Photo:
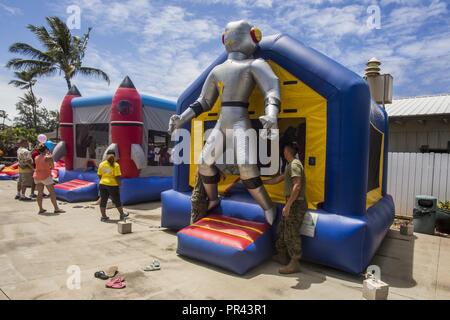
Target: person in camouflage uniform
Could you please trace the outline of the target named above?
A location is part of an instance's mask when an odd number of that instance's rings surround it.
[[[192,192],[191,199],[192,210],[191,213],[191,223],[194,223],[206,216],[207,211],[208,207],[208,201],[206,192],[204,186],[199,176],[197,171],[195,185]]]
[[[207,215],[208,207],[208,200],[206,191],[203,184],[200,179],[198,172],[197,171],[195,185],[192,192],[191,199],[191,204],[192,208],[191,213],[191,224],[194,223],[203,218]],[[216,167],[220,177],[220,179],[225,179],[225,175]]]
[[[298,151],[295,143],[287,143],[284,148],[283,153],[288,163],[284,174],[268,180],[263,181],[266,184],[276,184],[285,181],[284,190],[286,198],[286,204],[283,209],[283,214],[277,230],[277,237],[275,245],[277,253],[272,259],[285,266],[279,269],[280,274],[289,274],[299,272],[300,268],[299,260],[302,255],[302,251],[301,236],[300,232],[304,217],[308,207],[305,195],[306,182],[303,165],[300,160],[295,157]]]

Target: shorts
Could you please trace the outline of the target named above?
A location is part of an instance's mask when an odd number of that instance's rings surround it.
[[[53,185],[54,183],[53,178],[50,176],[43,180],[40,180],[34,179],[34,181],[36,185],[41,184],[43,184],[45,186]]]
[[[28,172],[26,173],[19,173],[19,183],[21,186],[22,187],[32,187],[33,183],[33,174],[32,172]]]
[[[112,201],[116,207],[117,208],[122,207],[122,206],[120,198],[120,190],[119,186],[109,186],[101,184],[99,185],[100,197],[100,207],[102,208],[106,208],[107,204],[108,198],[111,198]]]

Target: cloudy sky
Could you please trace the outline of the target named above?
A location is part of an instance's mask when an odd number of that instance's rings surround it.
[[[183,0],[175,1],[153,0],[47,0],[0,0],[0,109],[6,109],[12,118],[15,113],[15,104],[21,92],[8,84],[13,72],[3,67],[12,56],[7,49],[14,42],[25,42],[39,46],[25,26],[29,24],[42,25],[46,16],[56,15],[66,20],[70,15],[67,11],[69,6],[76,5],[81,9],[81,29],[71,31],[80,36],[89,26],[93,29],[84,65],[100,68],[107,72],[112,80],[110,86],[97,79],[78,77],[73,80],[84,96],[89,95],[112,93],[125,75],[129,75],[140,92],[175,100],[191,81],[224,50],[220,40],[222,30],[228,21],[246,19],[260,27],[263,34],[286,33],[329,56],[359,74],[363,74],[366,60],[374,56],[383,62],[382,71],[394,75],[394,96],[401,97],[450,93],[450,10],[448,1],[432,0],[363,0],[359,1],[339,0]],[[36,87],[36,94],[43,98],[43,104],[50,109],[57,109],[66,91],[65,80],[60,76],[40,79]],[[370,27],[372,22],[378,8],[380,15],[380,28]]]

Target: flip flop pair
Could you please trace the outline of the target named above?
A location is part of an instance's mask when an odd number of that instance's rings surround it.
[[[143,268],[143,271],[156,271],[161,269],[161,266],[159,261],[155,259],[151,264]]]
[[[105,286],[108,288],[117,289],[121,289],[126,287],[126,285],[125,280],[123,276],[116,276],[116,277],[111,279],[106,282]]]

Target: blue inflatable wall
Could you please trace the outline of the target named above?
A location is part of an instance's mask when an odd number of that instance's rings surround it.
[[[386,194],[388,118],[385,110],[371,101],[368,85],[361,77],[326,56],[286,35],[278,35],[264,38],[256,55],[274,62],[289,72],[327,100],[326,125],[326,160],[324,190],[324,200],[317,209],[309,211],[318,214],[314,237],[303,236],[304,259],[353,273],[363,272],[371,260],[393,221],[395,212],[392,198]],[[175,165],[173,189],[162,193],[162,226],[177,230],[189,224],[190,208],[189,164]],[[382,183],[380,195],[374,202],[368,205],[369,158],[372,127],[384,137],[382,153],[383,163],[381,174]],[[228,195],[222,202],[218,211],[224,215],[233,216],[253,221],[263,221],[262,211],[244,191]],[[213,67],[225,61],[227,55],[223,54],[178,98],[177,113],[182,113],[198,96],[204,81]],[[185,127],[190,130],[190,124]]]
[[[122,203],[125,205],[129,205],[134,204],[159,200],[162,192],[170,189],[173,184],[173,178],[169,176],[153,176],[149,177],[129,178],[122,179],[120,194]],[[71,170],[59,169],[59,183],[69,182],[73,180],[83,180],[97,183],[95,187],[90,186],[85,188],[80,188],[73,190],[57,190],[57,196],[61,199],[70,202],[74,202],[96,200],[98,197],[98,177],[96,171]]]
[[[166,177],[153,176],[149,177],[131,178],[126,179],[122,179],[120,191],[121,200],[124,205],[134,204],[152,201],[160,200],[161,192],[165,191],[169,189],[173,183],[172,177]]]

